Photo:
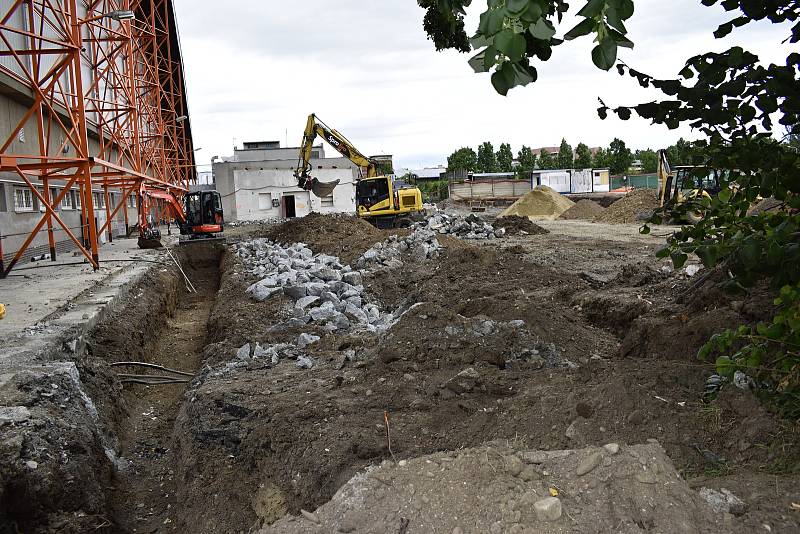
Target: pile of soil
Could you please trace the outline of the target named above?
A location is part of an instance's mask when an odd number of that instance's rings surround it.
[[[343,214],[326,214],[312,213],[304,217],[291,219],[279,225],[271,227],[260,235],[281,243],[288,244],[298,242],[305,243],[316,252],[338,256],[346,263],[352,263],[374,244],[384,240],[391,234],[405,235],[408,230],[381,231],[366,221],[355,216]]]
[[[499,217],[494,221],[493,226],[495,229],[504,228],[508,235],[519,235],[521,232],[525,232],[530,235],[537,235],[548,234],[549,231],[534,223],[527,217],[516,215],[509,215],[507,216]]]
[[[594,201],[587,199],[580,199],[577,203],[562,214],[559,218],[569,220],[592,220],[601,215],[606,209]]]
[[[633,223],[647,218],[658,206],[658,198],[655,190],[647,189],[636,189],[627,194],[626,196],[614,203],[602,213],[593,220],[596,222],[616,224],[629,223]]]
[[[760,200],[754,204],[748,212],[748,215],[758,215],[767,212],[772,213],[780,211],[781,208],[784,203],[771,197]]]
[[[604,447],[555,451],[520,450],[494,442],[486,447],[439,453],[396,463],[387,461],[380,466],[358,474],[339,490],[330,502],[300,518],[288,517],[262,530],[261,534],[311,534],[321,532],[407,532],[411,533],[492,532],[555,534],[566,532],[644,532],[640,525],[647,525],[646,531],[702,534],[731,533],[730,524],[681,478],[662,448],[656,443],[624,447],[611,443]],[[551,516],[538,517],[537,509],[547,503],[556,507]],[[552,488],[557,488],[558,498],[551,497]]]
[[[547,186],[537,186],[536,188],[518,200],[508,208],[501,213],[499,217],[504,217],[512,215],[517,215],[525,217],[530,217],[547,220],[555,220],[563,213],[573,206],[573,202]]]

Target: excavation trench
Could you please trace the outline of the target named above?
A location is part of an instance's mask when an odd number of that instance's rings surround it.
[[[211,245],[193,245],[178,250],[175,254],[192,285],[187,284],[178,269],[173,267],[154,270],[133,293],[127,306],[113,320],[105,321],[94,334],[95,353],[108,362],[145,362],[187,374],[176,374],[163,369],[136,365],[115,365],[113,369],[125,382],[122,394],[123,414],[115,421],[119,460],[109,498],[110,515],[117,531],[140,532],[169,531],[177,506],[174,487],[175,467],[173,430],[189,381],[201,366],[203,350],[208,341],[208,320],[218,291],[220,279],[219,266],[223,248]],[[175,379],[174,383],[150,385],[137,382],[167,379]]]

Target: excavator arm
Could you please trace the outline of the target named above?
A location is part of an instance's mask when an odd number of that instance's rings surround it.
[[[338,184],[339,180],[332,182],[322,182],[310,176],[313,143],[317,137],[321,137],[341,154],[359,167],[366,168],[367,177],[377,176],[377,165],[373,160],[365,156],[348,141],[346,137],[334,129],[327,126],[312,113],[308,118],[301,147],[297,169],[294,175],[298,181],[299,186],[305,190],[312,191],[316,196],[321,197],[329,196]]]

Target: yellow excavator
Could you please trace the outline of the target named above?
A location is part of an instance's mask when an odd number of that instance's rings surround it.
[[[720,178],[719,172],[691,166],[678,166],[671,169],[664,150],[659,150],[659,156],[658,173],[660,184],[659,202],[662,207],[666,205],[670,208],[669,215],[677,222],[684,220],[692,224],[698,223],[704,215],[703,211],[689,212],[680,214],[672,209],[689,199],[701,197],[710,198],[721,191]]]
[[[327,126],[312,113],[308,118],[300,151],[298,165],[294,175],[300,187],[313,193],[320,198],[331,196],[339,181],[321,182],[310,174],[313,168],[311,162],[313,143],[318,136],[335,148],[339,153],[359,167],[361,175],[356,184],[356,201],[357,215],[379,228],[409,227],[417,220],[422,220],[422,195],[419,189],[396,179],[391,175],[379,175],[380,162],[364,155],[341,133]]]

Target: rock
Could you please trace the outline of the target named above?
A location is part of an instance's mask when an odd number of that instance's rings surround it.
[[[362,285],[362,274],[356,271],[352,271],[342,275],[342,280],[347,283],[353,286]]]
[[[307,286],[303,285],[294,285],[290,286],[283,287],[284,294],[296,301],[308,295]]]
[[[246,292],[252,295],[257,301],[262,302],[283,291],[281,287],[272,287],[260,285],[256,283],[247,288]]]
[[[576,413],[580,416],[588,419],[592,416],[593,412],[593,408],[589,405],[580,401],[576,406]]]
[[[242,360],[246,360],[250,359],[251,347],[249,342],[238,349],[236,355],[237,359]]]
[[[306,369],[311,369],[313,366],[313,360],[309,357],[304,355],[300,355],[296,360],[296,364],[299,368]]]
[[[522,461],[518,456],[514,455],[509,456],[505,457],[505,466],[508,473],[515,477],[520,475],[524,468],[524,465]]]
[[[746,511],[746,505],[742,500],[725,488],[721,488],[720,491],[705,487],[702,487],[699,492],[700,496],[707,502],[716,513],[729,513],[738,516],[743,515]]]
[[[319,307],[312,310],[309,314],[312,320],[316,322],[324,322],[329,320],[335,317],[339,312],[337,312],[333,303],[329,302],[325,302]]]
[[[619,452],[620,448],[620,445],[616,443],[610,443],[603,446],[604,450],[610,454],[611,455],[615,455]]]
[[[31,460],[29,460],[25,462],[26,467],[27,467],[32,470],[34,470],[38,468],[38,462]]]
[[[588,456],[583,459],[578,465],[576,469],[576,473],[578,476],[582,476],[590,472],[596,468],[602,461],[603,457],[602,453],[598,452],[593,452]]]
[[[538,520],[549,522],[558,520],[562,514],[562,507],[560,499],[556,497],[548,497],[534,503],[534,507]]]
[[[533,466],[526,466],[522,471],[519,476],[522,480],[527,482],[538,479],[538,474]]]
[[[445,387],[449,390],[457,394],[461,394],[473,390],[480,377],[479,373],[472,367],[463,370],[445,383]]]
[[[498,238],[502,238],[506,233],[506,229],[501,227],[495,230],[494,231],[494,236]]]
[[[314,513],[301,509],[301,515],[308,520],[316,524],[320,524],[320,521]]]
[[[348,315],[353,318],[357,322],[363,324],[370,323],[366,313],[360,308],[348,301],[345,306],[344,313]]]
[[[336,327],[338,329],[345,330],[350,328],[351,324],[349,319],[343,314],[337,311],[333,319],[333,320],[328,323]]]
[[[311,275],[327,282],[330,281],[338,281],[342,280],[342,274],[338,271],[329,267],[325,267],[323,268],[315,269],[310,272]]]
[[[316,335],[305,333],[301,333],[298,337],[296,341],[297,348],[303,349],[314,343],[318,342],[322,337]]]
[[[305,285],[306,289],[309,296],[320,296],[323,292],[327,290],[327,285],[323,283],[319,282],[310,282]]]
[[[252,358],[257,359],[271,359],[271,353],[269,350],[265,349],[257,342],[253,351]]]
[[[334,293],[330,291],[325,291],[320,295],[320,299],[324,302],[332,302],[336,306],[341,302],[338,296]]]
[[[295,305],[297,309],[305,310],[309,306],[320,300],[320,296],[314,296],[310,295],[301,298],[296,301]]]
[[[18,423],[24,422],[30,419],[31,415],[29,409],[23,406],[2,406],[0,409],[0,426],[7,424]]]
[[[524,328],[525,326],[525,321],[523,320],[513,320],[508,323],[509,327],[516,328]]]

